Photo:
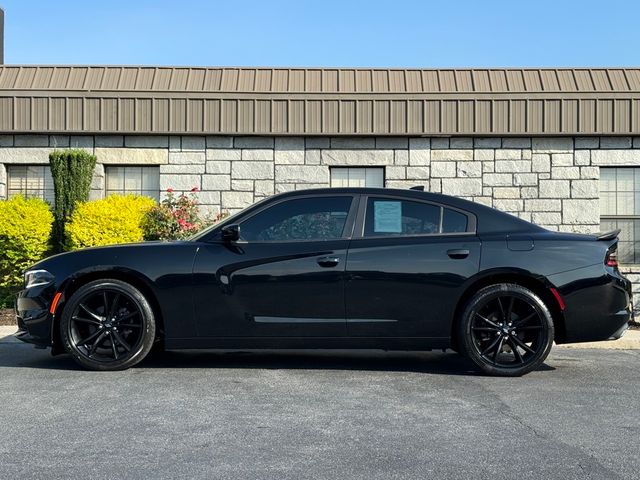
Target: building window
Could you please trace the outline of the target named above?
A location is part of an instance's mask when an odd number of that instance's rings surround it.
[[[622,229],[619,236],[618,253],[619,259],[622,263],[635,264],[640,264],[640,168],[623,167],[619,168],[601,168],[600,169],[600,223],[602,232],[617,229]]]
[[[51,204],[54,202],[54,190],[50,167],[45,165],[7,165],[7,172],[8,177],[7,192],[9,198],[16,195],[23,195],[27,197],[37,197],[43,199]]]
[[[105,166],[105,175],[106,195],[117,194],[134,194],[148,196],[153,198],[159,201],[159,167],[121,166]]]
[[[331,181],[331,187],[384,187],[384,167],[364,167],[360,168],[344,167],[333,167],[330,169]]]

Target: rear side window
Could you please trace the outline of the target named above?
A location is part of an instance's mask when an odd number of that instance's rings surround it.
[[[407,235],[412,235],[467,232],[468,227],[468,220],[467,215],[451,209],[428,203],[380,197],[368,197],[364,230],[364,236]]]
[[[290,241],[329,240],[342,238],[345,225],[352,201],[352,196],[338,196],[336,197],[321,197],[294,199],[279,203],[256,214],[240,224],[241,230],[241,239],[248,241]]]
[[[440,217],[440,207],[436,205],[403,200],[369,197],[367,205],[367,212],[365,222],[365,236],[394,235],[402,234],[409,235],[439,233]]]
[[[443,215],[442,229],[442,233],[453,233],[466,232],[468,225],[468,217],[462,213],[448,208],[444,208]]]

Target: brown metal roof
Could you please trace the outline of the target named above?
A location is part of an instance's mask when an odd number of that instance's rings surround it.
[[[99,66],[0,66],[0,131],[26,133],[71,131],[85,133],[139,133],[320,135],[587,135],[591,134],[626,135],[640,133],[640,69],[452,69],[234,68]]]
[[[292,93],[430,93],[473,92],[477,93],[542,92],[640,92],[640,69],[442,69],[438,70],[420,69],[407,69],[233,68],[96,66],[2,66],[0,70],[0,89],[23,90],[72,90],[151,92],[242,92],[265,93],[287,92]]]

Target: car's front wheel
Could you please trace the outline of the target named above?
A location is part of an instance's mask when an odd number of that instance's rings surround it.
[[[469,358],[485,373],[500,376],[518,376],[528,373],[541,365],[549,354],[554,338],[554,326],[552,317],[545,303],[532,291],[520,285],[504,283],[489,286],[480,290],[470,298],[460,319],[458,341],[463,353]]]
[[[61,335],[66,351],[71,354],[76,362],[89,369],[106,371],[126,369],[140,362],[149,352],[153,345],[155,334],[155,321],[153,311],[147,299],[138,289],[123,281],[112,279],[91,281],[78,289],[65,305],[60,323]]]

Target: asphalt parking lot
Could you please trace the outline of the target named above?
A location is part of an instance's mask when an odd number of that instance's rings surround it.
[[[452,353],[218,353],[167,353],[146,361],[137,368],[117,373],[81,372],[69,357],[50,357],[48,352],[0,339],[0,478],[223,478],[280,479],[355,478],[359,479],[442,478],[540,479],[637,478],[640,471],[638,350],[554,349],[545,367],[522,378],[504,379],[480,376],[465,360]]]

